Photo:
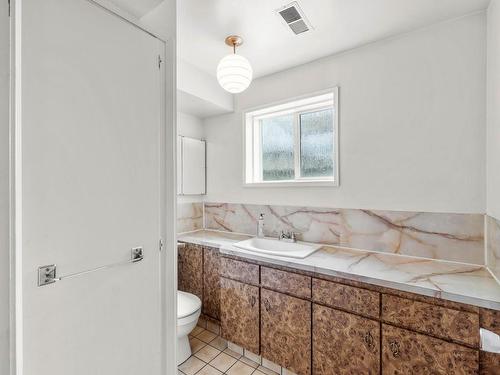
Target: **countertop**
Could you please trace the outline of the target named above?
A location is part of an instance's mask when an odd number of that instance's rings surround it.
[[[313,254],[303,259],[288,258],[247,252],[234,246],[234,243],[252,237],[226,232],[207,230],[194,231],[178,235],[178,241],[218,248],[221,253],[266,263],[358,281],[395,289],[496,310],[500,310],[500,285],[485,267],[476,265],[407,256],[329,246],[324,246]]]

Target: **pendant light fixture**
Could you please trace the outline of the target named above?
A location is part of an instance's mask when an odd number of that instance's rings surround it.
[[[236,47],[240,46],[243,42],[242,38],[233,34],[225,39],[225,43],[233,48],[233,54],[230,54],[221,59],[217,67],[217,79],[222,88],[229,92],[234,94],[243,92],[250,84],[252,80],[253,71],[249,62],[245,57],[236,54]]]

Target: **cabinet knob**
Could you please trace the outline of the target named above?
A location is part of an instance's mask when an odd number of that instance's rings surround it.
[[[251,296],[250,301],[251,307],[254,307],[256,303],[256,298],[255,296]]]
[[[400,348],[399,343],[395,341],[391,341],[389,344],[390,349],[394,357],[399,357],[400,352]]]
[[[371,332],[367,332],[364,337],[364,340],[368,347],[368,348],[372,348],[374,345],[374,340],[372,334],[371,336]]]
[[[263,301],[264,307],[267,312],[270,312],[271,308],[269,301],[264,299]]]

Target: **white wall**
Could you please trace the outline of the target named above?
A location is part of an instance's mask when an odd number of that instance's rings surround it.
[[[487,59],[487,213],[492,216],[500,220],[500,0],[492,0],[488,10],[487,50],[488,48]]]
[[[8,8],[6,0],[0,3],[0,374],[9,374],[9,27]]]
[[[380,42],[255,80],[247,91],[237,97],[235,113],[205,120],[205,133],[208,144],[208,201],[216,201],[381,209],[443,212],[485,213],[485,149],[486,15],[480,13]],[[242,188],[242,110],[331,87],[340,86],[340,188],[313,187],[303,188]]]
[[[199,118],[195,116],[182,112],[178,112],[177,116],[178,129],[177,127],[178,134],[183,136],[200,139],[204,138],[203,121]]]

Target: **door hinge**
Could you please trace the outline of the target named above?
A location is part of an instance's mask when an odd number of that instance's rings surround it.
[[[162,239],[160,239],[159,242],[159,251],[161,252],[163,249],[164,244]]]
[[[159,70],[161,67],[161,63],[163,62],[161,57],[162,56],[158,55],[158,66]]]

